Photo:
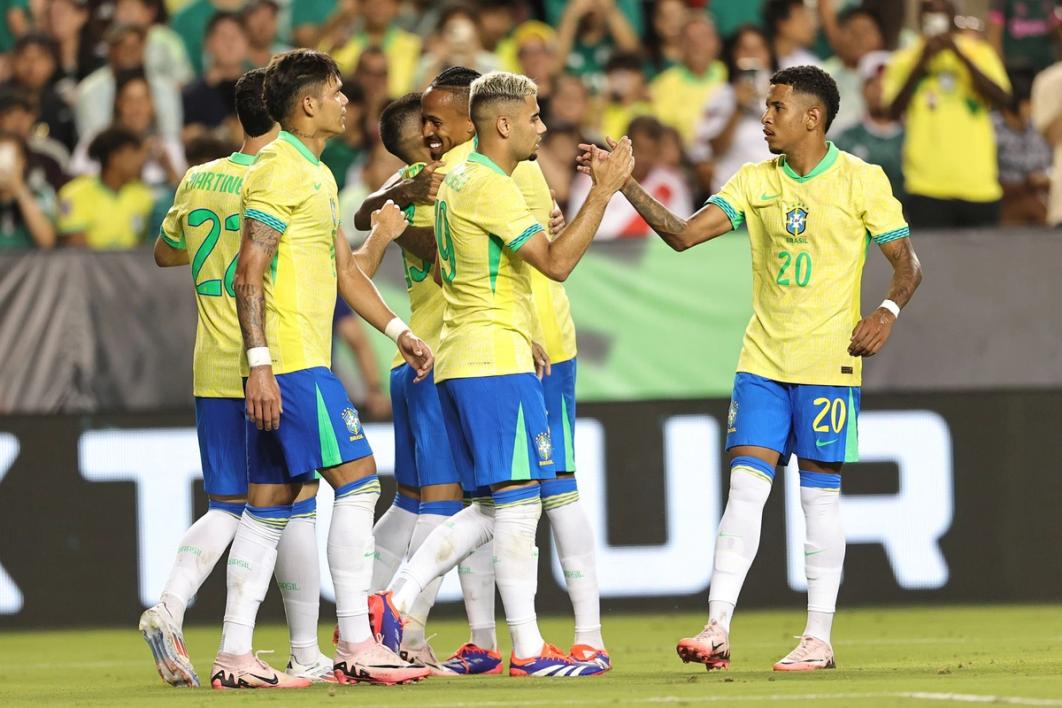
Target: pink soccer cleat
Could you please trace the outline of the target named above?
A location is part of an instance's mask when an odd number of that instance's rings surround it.
[[[360,644],[354,645],[342,640],[337,645],[333,666],[336,679],[341,684],[367,683],[381,685],[395,685],[413,683],[429,676],[431,671],[428,667],[411,665],[389,649],[373,640],[369,640]]]
[[[774,671],[799,672],[813,671],[824,669],[832,669],[836,668],[834,653],[830,644],[811,636],[797,637],[800,641],[797,647],[773,666]]]
[[[211,688],[222,690],[230,689],[265,688],[308,688],[312,683],[308,679],[290,676],[282,672],[278,672],[258,657],[258,653],[239,655],[219,653],[216,658],[211,671]]]
[[[430,644],[426,643],[417,648],[403,647],[398,653],[401,658],[413,665],[427,667],[430,671],[430,675],[435,676],[458,676],[457,672],[448,667],[438,660]]]
[[[728,634],[716,621],[712,621],[696,636],[680,640],[676,648],[678,654],[685,663],[694,662],[704,664],[709,672],[714,669],[727,669],[730,664],[730,652]]]

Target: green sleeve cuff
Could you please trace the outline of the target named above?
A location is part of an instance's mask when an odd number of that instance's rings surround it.
[[[881,245],[896,240],[909,237],[910,235],[910,230],[908,226],[906,226],[871,237],[876,244]]]
[[[245,218],[257,220],[282,234],[286,231],[287,224],[276,217],[256,209],[251,208],[246,210],[245,214]]]
[[[721,196],[717,194],[710,197],[706,203],[715,205],[724,211],[731,223],[733,230],[739,229],[744,221],[744,215],[736,210]]]
[[[165,243],[172,248],[180,250],[186,250],[186,244],[183,238],[179,239],[171,236],[164,231],[159,231],[159,238]]]
[[[524,230],[521,234],[508,243],[507,248],[512,252],[516,252],[532,237],[536,234],[544,231],[544,229],[541,225],[536,223]]]

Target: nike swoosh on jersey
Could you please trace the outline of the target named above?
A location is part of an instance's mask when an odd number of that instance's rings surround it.
[[[319,190],[321,186],[322,183],[318,182],[320,183],[314,183],[313,186],[315,190]]]
[[[818,440],[815,441],[816,447],[820,448],[836,443],[837,438],[826,441]]]
[[[761,195],[760,199],[764,201],[770,201],[775,199],[780,196],[780,193],[775,194],[771,195],[765,193]]]

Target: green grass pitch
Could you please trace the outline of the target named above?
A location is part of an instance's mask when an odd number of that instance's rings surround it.
[[[616,667],[610,674],[594,679],[540,680],[502,677],[433,679],[409,687],[315,686],[307,690],[226,692],[171,689],[160,681],[137,629],[18,632],[0,633],[0,706],[65,704],[106,706],[267,704],[276,706],[365,704],[380,708],[405,705],[426,708],[554,706],[707,705],[924,706],[994,703],[1006,705],[1062,706],[1062,606],[980,606],[842,610],[833,631],[839,669],[803,675],[774,674],[770,665],[795,645],[794,635],[804,627],[802,611],[739,612],[732,627],[732,670],[708,673],[700,665],[683,665],[674,652],[676,639],[700,630],[702,614],[605,615],[605,633]],[[206,680],[219,635],[217,627],[191,627],[186,636],[201,679]],[[286,660],[286,630],[281,626],[260,626],[255,637],[259,648],[277,650],[266,658],[281,666]],[[433,623],[434,645],[440,653],[454,649],[467,636],[463,623],[447,620]],[[540,622],[546,638],[560,644],[570,638],[571,620],[551,617]],[[330,626],[322,622],[321,647],[327,648]]]

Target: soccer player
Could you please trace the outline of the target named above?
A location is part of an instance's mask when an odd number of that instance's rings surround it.
[[[421,379],[433,368],[432,351],[388,308],[353,257],[339,229],[336,181],[319,159],[327,139],[343,131],[346,99],[336,63],[322,52],[295,50],[276,55],[267,68],[263,94],[269,114],[283,127],[278,138],[263,150],[244,178],[242,189],[243,233],[234,286],[246,354],[246,383],[248,500],[229,553],[227,580],[228,593],[221,645],[210,676],[214,688],[301,687],[309,684],[278,673],[251,653],[254,622],[277,557],[277,547],[302,486],[312,480],[316,470],[336,491],[328,543],[328,560],[335,588],[340,635],[333,666],[338,682],[405,683],[425,677],[428,669],[412,667],[375,641],[369,625],[367,597],[371,576],[373,511],[380,491],[374,461],[356,410],[330,368],[332,318],[337,290],[368,323],[390,336]],[[378,217],[388,230],[401,231],[406,223],[396,206],[388,205]]]
[[[596,155],[591,169],[595,184],[583,209],[553,242],[530,209],[512,175],[519,164],[535,155],[546,127],[540,119],[536,86],[528,77],[498,72],[475,79],[470,89],[469,112],[479,142],[466,161],[450,169],[434,204],[438,262],[445,300],[437,380],[447,433],[465,488],[482,496],[488,489],[494,505],[493,528],[496,578],[513,641],[510,676],[590,676],[607,669],[595,661],[578,662],[544,641],[538,629],[534,608],[537,573],[534,539],[541,508],[540,480],[554,479],[553,451],[541,385],[535,376],[531,337],[533,317],[530,269],[535,267],[554,280],[565,280],[591,242],[609,198],[628,179],[633,162],[629,140],[623,139],[612,156]],[[403,610],[399,594],[394,603]]]
[[[576,638],[570,654],[581,660],[595,660],[610,666],[601,636],[593,533],[579,500],[574,477],[574,452],[571,445],[574,420],[575,334],[564,286],[531,269],[535,322],[533,340],[545,346],[536,353],[537,368],[542,368],[543,389],[558,466],[558,478],[542,484],[542,503],[550,518],[565,570],[571,572],[568,587],[576,614]],[[434,80],[422,98],[424,138],[437,164],[433,174],[437,176],[463,162],[475,148],[475,130],[469,115],[467,92],[479,73],[461,66],[445,70]],[[492,545],[489,540],[460,562],[460,577],[471,628],[471,638],[445,664],[457,673],[492,673],[501,669],[501,657],[496,650]],[[404,608],[419,587],[446,570],[468,553],[476,539],[490,538],[492,519],[479,511],[490,504],[489,497],[479,497],[479,503],[433,535],[428,548],[418,557],[410,547],[411,560],[402,580],[414,579],[416,584],[404,589],[396,580],[396,604]],[[512,176],[538,222],[555,234],[564,226],[538,162],[530,160],[518,163]],[[413,217],[414,227],[420,222],[421,206]],[[557,362],[550,374],[549,360]]]
[[[265,71],[257,68],[241,77],[236,86],[236,110],[246,138],[239,152],[190,170],[182,180],[155,245],[155,261],[161,266],[190,265],[199,315],[193,367],[197,425],[205,489],[209,497],[208,512],[189,529],[179,543],[177,557],[158,604],[144,612],[139,623],[163,679],[174,686],[199,686],[199,681],[185,649],[182,631],[185,609],[234,537],[246,500],[247,483],[243,389],[240,375],[241,339],[234,298],[233,280],[239,245],[240,185],[257,152],[275,138],[279,128],[268,114],[261,100]],[[279,546],[276,576],[285,604],[292,644],[288,674],[314,681],[335,681],[331,663],[318,649],[317,633],[320,587],[315,524],[317,483],[312,483],[302,493]]]
[[[751,246],[753,273],[753,310],[737,368],[728,422],[727,447],[731,472],[729,498],[719,528],[709,595],[709,622],[699,635],[681,640],[676,648],[682,660],[703,663],[709,670],[730,666],[729,626],[741,587],[759,545],[762,512],[779,463],[785,464],[793,453],[798,457],[801,497],[807,528],[805,551],[808,592],[808,619],[797,647],[773,666],[777,671],[806,671],[835,667],[830,635],[846,547],[839,512],[842,463],[857,460],[857,434],[862,360],[881,351],[902,308],[908,303],[921,280],[921,271],[901,209],[882,170],[838,149],[824,138],[840,105],[836,84],[828,74],[812,66],[797,66],[774,73],[761,122],[767,145],[778,158],[743,166],[704,207],[687,220],[671,213],[631,180],[622,193],[673,250],[681,251],[747,224]],[[869,240],[877,244],[894,269],[890,289],[881,306],[860,319],[860,280]],[[602,149],[583,144],[580,169]]]

